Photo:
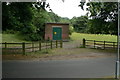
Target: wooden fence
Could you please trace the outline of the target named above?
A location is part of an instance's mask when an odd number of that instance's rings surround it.
[[[35,42],[27,43],[26,42],[20,43],[6,43],[8,42],[1,43],[2,45],[2,50],[3,54],[6,53],[22,53],[24,56],[26,52],[42,51],[40,50],[44,49],[48,49],[57,48],[59,47],[62,48],[63,46],[63,42],[61,41],[43,41],[45,42],[40,41],[39,42]]]
[[[110,48],[117,49],[117,42],[103,41],[89,40],[83,39],[83,47],[87,47],[96,48],[105,49]]]

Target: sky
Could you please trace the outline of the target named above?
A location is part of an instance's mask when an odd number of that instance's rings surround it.
[[[75,16],[78,17],[82,15],[85,15],[86,13],[86,11],[83,11],[80,6],[79,8],[78,5],[80,4],[80,0],[65,0],[64,2],[61,0],[45,0],[50,3],[50,7],[53,11],[55,13],[59,16],[63,17],[67,17],[71,19],[71,18]]]

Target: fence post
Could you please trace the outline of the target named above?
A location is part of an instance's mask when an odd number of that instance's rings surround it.
[[[105,48],[105,40],[104,42],[104,50]]]
[[[32,42],[32,52],[34,52],[34,42]]]
[[[7,42],[5,42],[5,49],[7,49]]]
[[[83,38],[83,46],[85,49],[86,45],[85,46],[86,41],[85,38]]]
[[[47,41],[45,41],[46,45],[46,50],[47,48]]]
[[[95,44],[96,44],[94,39],[94,47],[95,49]]]
[[[61,39],[60,44],[60,48],[64,47],[63,46],[63,41]]]
[[[25,55],[25,42],[22,43],[23,55]]]
[[[41,51],[41,41],[39,41],[39,51]]]
[[[50,45],[52,50],[52,39],[51,41],[51,44]]]
[[[7,52],[7,42],[5,42],[5,52]]]
[[[113,42],[113,47],[115,50],[115,42]]]
[[[58,48],[58,41],[56,39],[56,48]]]

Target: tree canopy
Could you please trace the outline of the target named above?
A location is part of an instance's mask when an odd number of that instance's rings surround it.
[[[108,34],[112,34],[117,35],[117,31],[118,17],[118,6],[117,2],[90,2],[86,3],[87,8],[86,9],[88,12],[87,14],[89,18],[88,25],[88,30],[91,34],[94,30],[94,33],[99,33]],[[78,6],[82,7],[80,8],[84,10],[85,8],[84,7],[85,3],[84,2],[80,2],[80,5]]]
[[[12,3],[3,2],[2,5],[2,10],[3,14],[2,15],[3,18],[2,22],[3,26],[2,28],[3,32],[5,31],[10,33],[14,33],[19,32],[22,36],[23,34],[24,39],[29,40],[35,40],[33,41],[44,39],[45,23],[50,22],[69,22],[69,19],[67,18],[63,18],[54,13],[50,7],[49,3],[43,2],[10,2]],[[49,12],[45,9],[48,8],[50,12]],[[27,35],[24,35],[25,34]]]

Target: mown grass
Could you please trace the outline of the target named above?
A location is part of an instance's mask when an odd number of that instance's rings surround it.
[[[78,33],[74,32],[74,33],[71,34],[73,35],[70,35],[71,40],[76,41],[76,40],[79,41],[77,40],[82,41],[83,38],[91,40],[105,41],[110,41],[117,42],[117,36],[113,35],[108,35],[102,34],[104,35],[100,34],[101,35],[97,34],[92,34]],[[0,34],[1,37],[2,35],[2,42],[30,42],[28,41],[23,40],[22,36],[21,36],[17,34]]]
[[[2,34],[2,42],[12,42],[10,43],[15,42],[30,42],[28,41],[23,40],[22,36],[21,36],[17,34]],[[1,35],[1,34],[0,33],[0,35]]]
[[[88,40],[92,40],[103,41],[108,41],[117,42],[117,36],[113,35],[109,35],[101,34],[92,34],[78,33],[74,33],[76,32],[72,33],[71,37],[70,35],[71,40],[76,41],[76,40],[79,41],[77,40],[82,41],[83,37],[84,38]]]

